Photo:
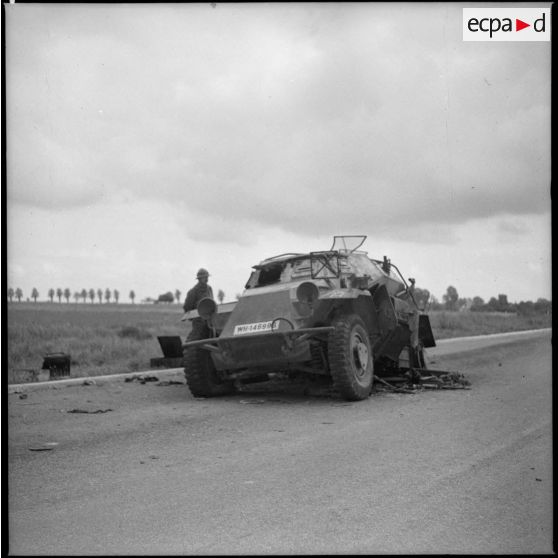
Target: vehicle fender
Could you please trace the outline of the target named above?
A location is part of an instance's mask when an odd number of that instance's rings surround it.
[[[330,320],[333,320],[337,316],[345,314],[356,314],[362,319],[369,333],[372,343],[379,333],[377,314],[371,295],[366,291],[355,297],[348,297],[337,299],[337,302],[332,306],[330,314]]]
[[[435,340],[430,323],[429,316],[425,314],[421,314],[419,317],[419,338],[422,343],[423,347],[427,348],[436,346]]]

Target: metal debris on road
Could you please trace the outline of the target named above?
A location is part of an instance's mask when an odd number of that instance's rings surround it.
[[[412,393],[415,392],[411,389],[401,387],[397,387],[391,384],[385,380],[376,376],[375,375],[374,381],[379,383],[390,391],[401,393]],[[376,391],[381,391],[382,387],[376,385],[375,388]]]
[[[375,384],[374,391],[389,391],[397,393],[413,393],[425,389],[470,389],[470,382],[466,379],[464,375],[456,372],[436,372],[429,376],[415,375],[410,371],[403,376],[384,379],[374,375]]]
[[[148,382],[158,382],[159,378],[155,376],[151,375],[135,375],[131,377],[125,378],[125,382],[128,382],[137,381],[142,384],[144,384]]]
[[[185,382],[179,381],[170,380],[166,380],[164,381],[160,381],[155,385],[160,386],[179,385],[185,385]]]
[[[31,451],[50,451],[54,449],[54,447],[58,445],[58,442],[48,442],[43,444],[40,446],[36,446],[27,448]]]
[[[91,414],[95,414],[104,413],[112,411],[112,409],[100,409],[92,411],[91,410],[77,409],[72,409],[65,412],[70,413],[78,413]]]

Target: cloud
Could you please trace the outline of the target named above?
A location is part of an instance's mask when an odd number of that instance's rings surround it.
[[[145,199],[185,200],[191,213],[198,213],[209,234],[230,219],[251,226],[279,226],[305,234],[328,231],[333,220],[380,232],[394,227],[407,228],[434,222],[453,223],[500,213],[542,212],[548,209],[549,151],[549,107],[548,52],[534,62],[529,53],[538,46],[483,46],[463,43],[455,31],[461,15],[458,9],[421,5],[413,9],[366,6],[250,9],[225,6],[209,11],[198,6],[97,8],[47,10],[43,13],[54,32],[42,35],[10,64],[11,112],[10,200],[45,207],[75,207],[105,202],[122,192]]]
[[[447,3],[217,4],[120,5],[94,4],[6,5],[6,59],[7,197],[11,215],[40,210],[44,237],[54,246],[64,246],[63,238],[80,234],[95,266],[133,283],[129,269],[146,263],[163,284],[166,276],[181,276],[171,250],[160,252],[163,235],[190,252],[245,253],[256,259],[281,251],[319,248],[335,234],[367,234],[381,245],[432,246],[432,254],[463,244],[462,233],[485,219],[491,242],[532,241],[543,229],[529,230],[529,220],[550,213],[550,50],[545,43],[463,43],[461,5]],[[25,223],[38,227],[32,219],[12,224],[11,235],[25,252],[26,270],[43,243],[26,236]],[[89,260],[74,249],[66,262],[50,249],[43,261],[64,270],[70,261],[81,267]],[[76,229],[60,230],[63,223]]]
[[[499,223],[498,228],[504,235],[509,236],[520,236],[524,235],[529,232],[529,227],[525,223],[507,220],[504,220]]]

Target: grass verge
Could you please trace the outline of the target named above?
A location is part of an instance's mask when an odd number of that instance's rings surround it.
[[[157,337],[175,335],[185,339],[189,331],[189,322],[181,322],[182,312],[180,305],[83,304],[33,303],[16,303],[8,305],[7,352],[7,369],[8,383],[18,382],[23,370],[40,370],[45,353],[61,352],[71,355],[71,377],[92,377],[101,375],[150,370],[150,359],[163,356]],[[477,335],[551,327],[551,315],[524,317],[513,314],[469,312],[433,312],[429,314],[435,339]]]

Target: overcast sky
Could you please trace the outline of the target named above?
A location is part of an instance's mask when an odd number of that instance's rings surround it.
[[[253,264],[278,253],[330,249],[333,234],[368,234],[364,247],[374,259],[387,255],[409,277],[441,299],[449,284],[463,297],[508,295],[510,302],[551,297],[550,198],[550,42],[462,42],[462,7],[494,4],[415,3],[252,4],[17,4],[5,5],[8,283],[29,297],[34,286],[45,300],[49,288],[118,289],[124,302],[133,288],[138,299],[193,286],[198,267],[209,268],[213,290],[223,289],[229,301],[242,291]]]

